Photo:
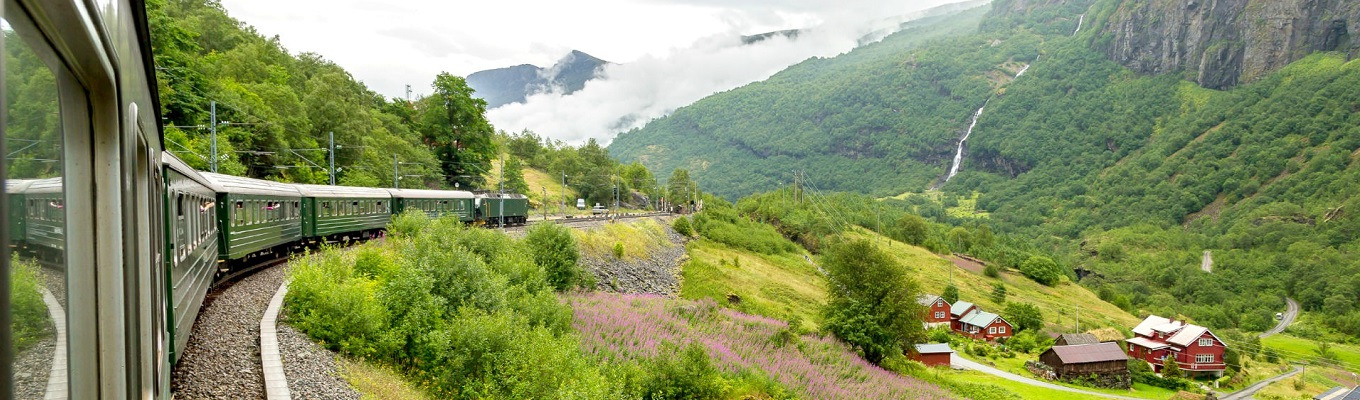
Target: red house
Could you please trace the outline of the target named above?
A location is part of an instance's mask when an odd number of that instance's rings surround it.
[[[1221,376],[1226,368],[1224,357],[1227,345],[1205,327],[1152,315],[1133,329],[1135,337],[1127,340],[1129,357],[1146,361],[1160,374],[1164,362],[1169,356],[1186,375],[1206,375]]]
[[[923,312],[922,319],[926,328],[932,328],[938,326],[947,325],[951,322],[950,308],[950,304],[941,297],[932,295],[922,295],[918,297],[917,302],[926,308]]]
[[[961,332],[963,328],[960,321],[962,317],[978,309],[973,303],[962,301],[958,301],[950,306],[950,326],[952,331]]]
[[[965,336],[980,340],[991,341],[1004,338],[1008,338],[1012,336],[1014,332],[1013,326],[1003,318],[996,314],[982,311],[975,308],[971,311],[957,320],[961,329],[955,330]]]

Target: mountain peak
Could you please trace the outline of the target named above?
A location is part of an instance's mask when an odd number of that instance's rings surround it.
[[[572,50],[548,69],[528,64],[482,71],[468,75],[467,83],[475,91],[474,96],[486,100],[490,109],[513,103],[524,103],[530,95],[549,92],[559,92],[570,94],[582,89],[587,81],[593,79],[608,62],[578,50]]]

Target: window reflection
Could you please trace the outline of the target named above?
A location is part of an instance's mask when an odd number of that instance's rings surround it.
[[[4,132],[5,178],[8,223],[1,227],[8,232],[11,288],[11,302],[14,397],[20,399],[65,398],[67,389],[65,324],[67,304],[65,271],[66,227],[66,202],[62,178],[63,134],[57,80],[48,64],[31,46],[41,42],[27,29],[17,29],[6,19],[2,24],[5,45],[4,64],[5,128]]]

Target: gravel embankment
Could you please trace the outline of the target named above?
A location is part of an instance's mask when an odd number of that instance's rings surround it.
[[[19,353],[15,356],[13,368],[14,374],[14,399],[43,399],[45,396],[54,355],[55,351],[55,336],[50,336]]]
[[[278,323],[279,348],[285,372],[293,399],[303,399],[328,400],[332,399],[357,400],[361,398],[360,394],[351,387],[339,373],[337,355],[315,343],[304,334],[283,323]]]
[[[686,258],[685,238],[674,232],[666,220],[662,218],[661,222],[672,245],[655,250],[647,257],[639,260],[625,259],[616,259],[611,256],[597,257],[583,257],[581,263],[597,277],[597,290],[624,293],[647,293],[671,296],[678,295],[680,286],[679,276],[680,268]]]
[[[202,399],[264,399],[264,389],[259,346],[259,324],[271,298],[285,277],[287,264],[257,271],[218,293],[211,293],[198,318],[186,350],[173,372],[172,392],[176,398]]]

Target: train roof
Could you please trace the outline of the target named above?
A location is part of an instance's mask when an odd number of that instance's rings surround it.
[[[36,179],[5,179],[5,187],[6,193],[14,194],[23,193]]]
[[[295,185],[264,180],[207,172],[200,172],[202,176],[221,187],[221,193],[259,195],[293,197],[300,197],[301,195]]]
[[[215,182],[204,177],[200,172],[190,166],[181,159],[169,152],[162,152],[162,163],[168,167],[185,176],[207,187],[215,192],[225,192],[224,188]]]
[[[451,190],[434,190],[412,189],[385,189],[392,197],[403,198],[440,199],[471,199],[475,197],[472,192]]]
[[[326,185],[296,184],[295,186],[302,196],[307,197],[351,198],[391,198],[393,195],[384,189],[364,187],[336,186]]]
[[[494,198],[517,199],[527,199],[527,197],[523,195],[515,193],[506,193],[482,192],[480,193],[476,193],[474,197],[481,198]]]
[[[30,194],[63,193],[63,177],[55,177],[53,178],[37,179],[31,180],[23,191],[23,193]]]

